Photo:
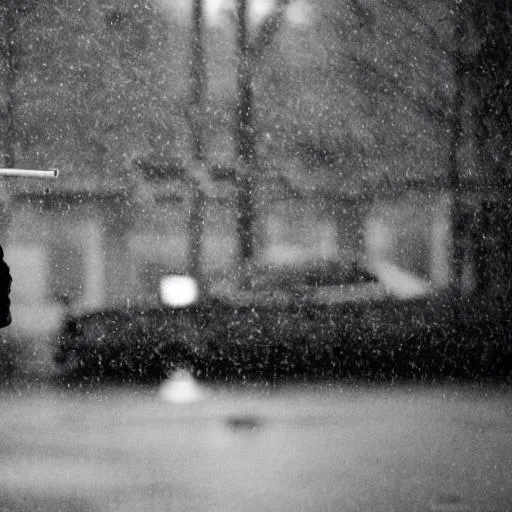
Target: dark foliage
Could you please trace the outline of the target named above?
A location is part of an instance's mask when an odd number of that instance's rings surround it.
[[[480,245],[478,286],[485,291],[488,283],[497,282],[510,306],[512,299],[512,281],[509,269],[512,264],[512,247],[510,234],[512,229],[511,198],[512,175],[510,171],[512,159],[510,148],[512,141],[512,89],[510,79],[512,68],[512,60],[510,56],[510,46],[512,42],[512,2],[500,0],[476,0],[473,4],[472,14],[474,26],[480,42],[479,50],[474,60],[468,63],[471,80],[478,101],[475,111],[477,123],[476,138],[481,169],[487,182],[496,186],[492,201],[482,201],[481,209],[482,225],[484,232],[484,243]],[[489,250],[485,245],[485,239],[494,241],[494,247]]]
[[[508,379],[512,368],[512,349],[509,323],[496,307],[475,306],[469,301],[450,306],[444,301],[423,301],[403,302],[383,301],[329,306],[307,303],[278,306],[265,305],[237,307],[214,303],[178,310],[163,309],[102,312],[69,320],[58,340],[57,360],[62,371],[61,377],[83,383],[90,383],[113,379],[121,381],[159,381],[176,368],[188,368],[199,378],[207,380],[241,381],[260,380],[275,382],[288,379],[321,379],[340,378],[374,380]]]

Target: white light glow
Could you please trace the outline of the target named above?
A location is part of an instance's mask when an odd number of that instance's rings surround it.
[[[199,291],[197,283],[191,276],[171,275],[163,278],[160,282],[160,296],[163,303],[170,306],[177,307],[184,307],[195,303],[199,297]]]
[[[201,387],[189,373],[183,370],[178,370],[171,378],[163,382],[160,387],[158,392],[161,400],[169,403],[180,404],[188,404],[204,399],[204,393]]]
[[[237,0],[204,0],[204,11],[206,22],[209,26],[226,26],[232,23],[236,14]],[[184,24],[189,24],[192,16],[192,0],[154,0],[159,4],[177,21]],[[252,26],[258,26],[275,10],[277,5],[276,0],[249,0],[248,5],[248,15],[249,21]],[[311,14],[312,8],[307,0],[296,0],[287,7],[287,20],[294,25],[301,25],[308,24],[311,20]]]
[[[314,20],[314,10],[312,6],[305,0],[297,0],[291,3],[288,8],[286,18],[288,22],[292,25],[297,26],[304,26],[311,25]]]
[[[379,261],[374,263],[374,271],[378,279],[389,293],[399,298],[405,299],[409,299],[417,297],[422,297],[432,292],[431,283],[392,263],[384,261]]]

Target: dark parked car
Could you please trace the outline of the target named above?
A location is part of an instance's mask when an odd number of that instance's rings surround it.
[[[333,378],[376,379],[499,378],[507,377],[512,367],[512,347],[508,320],[498,307],[467,298],[456,301],[445,296],[403,300],[383,297],[326,304],[309,298],[272,302],[267,301],[232,304],[218,300],[205,301],[183,307],[160,306],[151,308],[139,307],[92,312],[68,318],[58,337],[55,355],[61,377],[86,382],[107,379],[145,381],[159,381],[177,368],[185,367],[199,378],[233,381],[246,380],[316,379]]]

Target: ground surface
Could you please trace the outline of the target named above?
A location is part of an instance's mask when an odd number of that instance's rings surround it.
[[[406,511],[512,511],[512,389],[455,385],[419,386],[314,385],[272,389],[247,386],[236,388],[213,387],[204,401],[183,405],[161,402],[155,388],[103,388],[87,392],[45,388],[0,391],[0,511],[10,511],[200,511],[314,511]]]

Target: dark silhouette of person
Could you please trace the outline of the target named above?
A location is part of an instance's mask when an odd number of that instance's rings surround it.
[[[12,321],[10,309],[10,295],[12,279],[9,267],[4,260],[4,253],[2,248],[0,245],[0,328],[8,326]]]

